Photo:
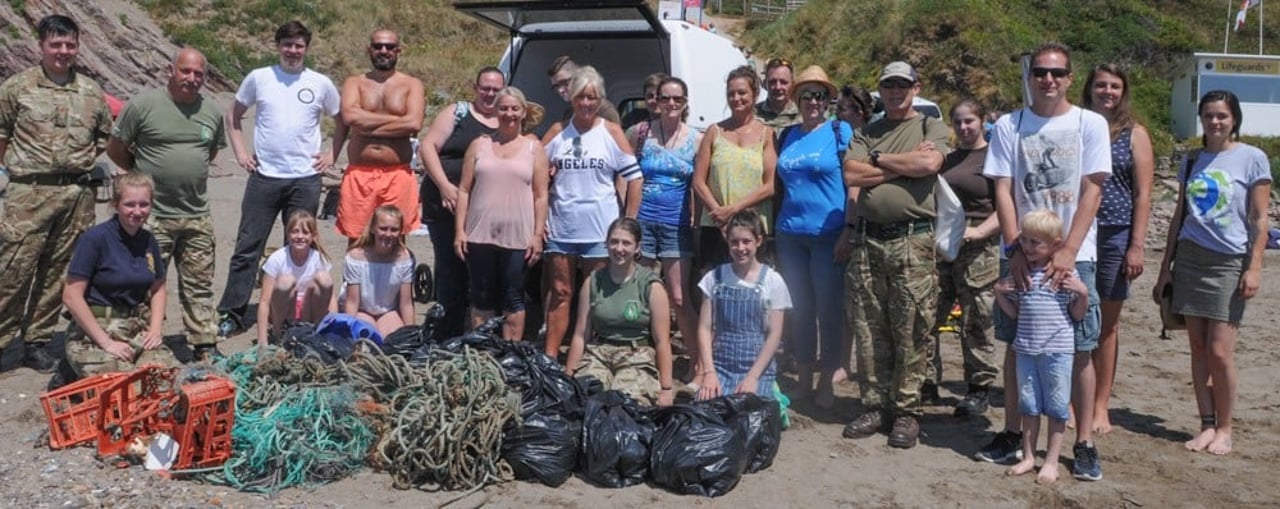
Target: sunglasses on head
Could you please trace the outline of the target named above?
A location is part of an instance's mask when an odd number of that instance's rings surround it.
[[[1060,68],[1033,67],[1031,70],[1032,75],[1036,78],[1043,78],[1047,75],[1051,75],[1055,78],[1060,79],[1067,76],[1072,72],[1068,69]]]
[[[793,69],[793,65],[789,60],[780,58],[775,58],[770,60],[766,64],[766,69],[770,69],[778,67],[785,67],[789,69]]]
[[[821,102],[827,100],[828,94],[824,91],[815,91],[811,90],[809,91],[803,91],[797,94],[798,99],[801,101],[816,101]]]
[[[394,50],[398,48],[398,43],[371,43],[369,48],[376,50]]]
[[[687,101],[687,97],[681,96],[659,95],[656,100],[660,103],[667,103],[669,102],[677,104],[685,104]]]

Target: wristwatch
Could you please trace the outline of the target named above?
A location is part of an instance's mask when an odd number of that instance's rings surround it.
[[[1007,259],[1011,258],[1013,254],[1018,253],[1022,251],[1021,246],[1017,239],[1014,239],[1014,241],[1002,247],[1004,258]]]
[[[878,150],[872,150],[869,154],[869,160],[871,165],[875,167],[879,167],[879,159],[882,153]]]

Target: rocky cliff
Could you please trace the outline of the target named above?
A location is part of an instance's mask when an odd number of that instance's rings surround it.
[[[170,59],[178,47],[166,38],[162,31],[143,10],[127,0],[12,0],[0,3],[0,36],[5,50],[0,53],[0,80],[39,62],[36,25],[42,17],[54,13],[68,15],[79,24],[81,30],[78,69],[98,80],[109,93],[126,99],[141,90],[162,85],[167,78]],[[213,92],[234,90],[234,84],[211,68],[207,88]]]

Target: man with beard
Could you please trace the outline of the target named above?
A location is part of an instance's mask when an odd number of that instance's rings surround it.
[[[89,172],[106,146],[111,127],[111,116],[99,83],[73,69],[79,48],[79,29],[75,22],[64,15],[50,15],[40,20],[37,26],[41,63],[6,79],[0,87],[0,160],[10,173],[5,203],[0,215],[0,310],[0,352],[21,335],[25,340],[20,363],[44,373],[54,368],[58,355],[45,349],[57,325],[64,274],[69,263],[75,239],[94,223],[94,189],[89,186]],[[0,371],[16,368],[17,361],[0,363]]]
[[[224,291],[218,309],[220,315],[219,334],[225,336],[241,330],[249,301],[253,291],[262,255],[275,218],[279,215],[282,225],[295,210],[305,210],[315,215],[319,205],[322,172],[332,167],[345,141],[347,131],[339,116],[340,100],[338,90],[328,77],[305,67],[305,59],[312,33],[299,21],[290,21],[280,26],[275,35],[280,64],[255,69],[242,81],[226,121],[230,144],[239,165],[249,173],[242,200],[239,228]],[[336,125],[332,149],[322,149],[321,119],[325,116],[333,117]],[[243,143],[242,118],[251,106],[255,111],[252,150]]]
[[[445,317],[439,331],[442,337],[452,337],[462,334],[467,314],[468,273],[464,261],[458,257],[453,247],[456,232],[454,211],[456,204],[464,157],[472,141],[481,136],[494,134],[498,125],[496,106],[497,94],[505,86],[505,79],[501,71],[494,67],[485,67],[478,72],[473,87],[475,96],[472,102],[461,101],[443,108],[437,115],[419,144],[419,153],[426,170],[421,189],[423,222],[428,224],[435,262],[434,278],[437,300],[445,309]]]
[[[368,52],[374,70],[349,77],[343,85],[341,113],[343,121],[349,128],[348,167],[341,184],[337,216],[337,230],[353,243],[365,229],[374,210],[382,204],[396,205],[404,215],[402,232],[414,231],[419,225],[418,184],[410,166],[413,154],[411,139],[421,131],[425,107],[422,82],[395,69],[401,49],[399,36],[392,30],[377,30],[371,37]]]
[[[217,348],[217,324],[212,300],[216,245],[207,189],[210,163],[226,144],[223,115],[214,102],[203,97],[199,91],[205,82],[207,62],[202,52],[189,47],[179,50],[172,63],[167,87],[146,92],[132,99],[118,118],[106,151],[114,163],[126,171],[137,171],[150,175],[155,183],[152,214],[148,224],[159,246],[164,266],[176,266],[184,326],[188,342],[194,349],[197,359],[207,360],[221,355]]]

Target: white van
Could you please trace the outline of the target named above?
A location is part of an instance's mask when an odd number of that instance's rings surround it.
[[[942,111],[938,104],[932,101],[916,96],[912,102],[912,108],[918,112],[936,118],[942,119]],[[872,122],[884,116],[884,107],[878,91],[874,91],[870,93],[874,102]]]
[[[732,69],[750,62],[730,40],[680,20],[658,19],[644,0],[598,0],[590,2],[573,2],[565,0],[527,1],[512,2],[456,2],[455,8],[511,34],[511,41],[498,67],[507,75],[508,83],[524,91],[528,99],[545,106],[549,114],[538,132],[545,131],[568,105],[551,89],[546,71],[555,58],[568,54],[577,64],[594,66],[605,79],[607,99],[616,104],[622,116],[634,108],[644,108],[642,82],[650,73],[663,72],[686,81],[689,89],[689,125],[701,130],[729,116],[725,93],[725,80]]]

